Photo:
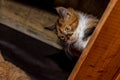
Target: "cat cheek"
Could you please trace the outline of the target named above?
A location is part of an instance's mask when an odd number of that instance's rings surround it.
[[[72,44],[76,42],[77,40],[78,39],[74,37],[70,37],[70,38],[67,42],[67,43]]]
[[[66,31],[62,32],[65,34],[63,35],[67,35],[67,32]]]

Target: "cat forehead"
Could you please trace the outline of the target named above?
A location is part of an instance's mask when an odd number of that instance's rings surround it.
[[[68,10],[70,14],[70,18],[72,19],[79,16],[77,15],[76,11],[72,8],[69,8],[66,10]]]
[[[75,15],[76,13],[76,11],[72,8],[68,8],[68,11],[72,12],[70,13]]]
[[[63,19],[63,15],[65,17],[66,16],[67,17],[69,15],[69,19],[68,20],[71,20],[79,15],[77,15],[77,12],[73,8],[63,8],[63,7],[58,8],[57,11],[59,15],[59,17]],[[61,16],[62,15],[62,17]],[[67,20],[66,21],[67,21]]]
[[[70,16],[68,20],[64,20],[64,19],[59,17],[57,23],[59,24],[61,24],[64,25],[62,24],[67,25],[71,25],[77,21],[79,21],[79,20],[78,16],[74,15],[72,16]]]
[[[68,27],[72,27],[70,28],[74,27],[72,28],[77,27],[79,19],[77,18],[73,18],[71,19],[70,19],[66,21],[62,20],[63,19],[58,19],[57,23],[57,27],[58,25],[60,28],[64,27],[62,28]]]

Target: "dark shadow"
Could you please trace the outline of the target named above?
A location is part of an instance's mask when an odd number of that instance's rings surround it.
[[[5,59],[11,62],[19,67],[28,73],[32,78],[32,80],[66,80],[68,78],[69,74],[72,70],[76,61],[75,59],[69,59],[64,52],[57,49],[42,42],[38,40],[34,39],[29,36],[26,35],[22,33],[12,29],[4,25],[0,24],[0,50],[1,50],[3,55]]]
[[[54,6],[54,0],[14,0],[14,1],[28,6],[33,7],[44,10],[49,11],[51,13],[57,14],[57,13]]]
[[[48,57],[58,64],[62,69],[70,73],[72,70],[74,66],[78,59],[77,57],[73,57],[69,58],[65,53],[64,51],[59,51],[61,52],[48,56]]]

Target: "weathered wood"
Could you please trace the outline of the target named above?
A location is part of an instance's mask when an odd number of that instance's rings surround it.
[[[120,0],[111,0],[107,8],[98,25],[94,33],[92,38],[87,47],[82,54],[82,55],[78,61],[70,76],[68,80],[113,80],[113,79],[115,76],[117,71],[119,70],[120,66],[120,24]]]
[[[40,9],[39,9],[32,7],[22,4],[19,3],[14,1],[15,0],[1,0],[0,7],[0,23],[7,25],[9,27],[24,33],[39,40],[48,44],[56,48],[61,49],[63,48],[59,45],[59,44],[57,36],[51,31],[47,30],[44,29],[45,26],[49,26],[55,23],[55,22],[57,18],[57,16],[44,10]]]
[[[4,60],[3,56],[1,54],[1,50],[0,53],[0,62],[3,62]]]

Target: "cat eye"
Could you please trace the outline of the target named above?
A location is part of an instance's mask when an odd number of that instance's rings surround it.
[[[60,39],[63,40],[66,38],[64,36],[60,36]]]
[[[65,31],[70,31],[71,29],[71,27],[70,26],[66,26]]]

